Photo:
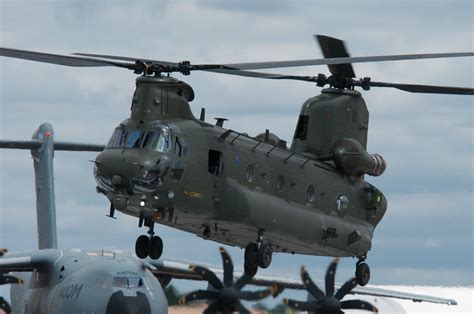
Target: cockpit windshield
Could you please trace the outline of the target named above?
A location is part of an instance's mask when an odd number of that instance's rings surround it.
[[[145,135],[144,140],[143,147],[146,149],[152,150],[160,152],[168,152],[170,149],[170,136],[168,132],[156,131],[150,131]]]
[[[168,127],[160,127],[160,130],[149,131],[145,132],[140,130],[127,130],[120,128],[116,129],[113,134],[106,148],[137,148],[142,147],[149,150],[161,152],[166,152],[170,151],[171,147],[170,133]]]

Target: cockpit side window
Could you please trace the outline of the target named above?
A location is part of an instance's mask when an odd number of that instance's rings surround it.
[[[108,144],[107,143],[107,148],[115,148],[124,147],[126,142],[126,141],[129,131],[122,129],[116,129],[113,134]]]

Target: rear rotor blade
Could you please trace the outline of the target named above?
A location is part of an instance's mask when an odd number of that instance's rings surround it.
[[[198,266],[190,266],[191,271],[193,271],[198,274],[200,275],[210,283],[213,288],[217,290],[221,290],[223,287],[223,285],[219,278],[215,275],[215,273],[204,267]]]
[[[219,248],[219,249],[222,259],[223,264],[224,282],[224,286],[229,287],[231,287],[233,283],[233,271],[234,269],[232,261],[229,255],[226,250],[222,247]]]
[[[358,309],[362,310],[371,311],[374,313],[378,313],[378,309],[376,307],[369,303],[365,301],[361,300],[349,300],[345,301],[342,301],[341,304],[342,309]]]
[[[474,95],[474,88],[455,87],[445,86],[422,85],[414,84],[389,83],[383,82],[374,82],[370,81],[370,87],[389,87],[394,88],[405,91],[415,93],[422,93],[445,94],[468,95]]]
[[[96,67],[113,66],[132,69],[135,64],[124,63],[112,61],[93,58],[76,56],[47,53],[16,49],[6,48],[0,48],[0,56],[27,60],[52,64],[75,67]]]
[[[470,57],[474,56],[474,52],[463,52],[459,53],[442,53],[420,54],[383,55],[377,56],[353,57],[322,59],[305,59],[301,60],[279,61],[257,62],[243,63],[223,64],[224,67],[233,69],[244,70],[269,69],[272,68],[297,67],[305,66],[328,65],[338,64],[357,63],[379,62],[426,59],[448,58],[463,57]]]
[[[345,58],[350,57],[342,40],[322,35],[314,35],[315,40],[318,42],[323,54],[326,59],[335,58]],[[329,70],[334,76],[348,78],[352,78],[356,77],[352,65],[349,63],[342,64],[332,64],[328,65]]]

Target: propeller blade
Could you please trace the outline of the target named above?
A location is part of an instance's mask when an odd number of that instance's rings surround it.
[[[358,309],[362,310],[371,311],[374,313],[378,313],[378,309],[376,307],[369,303],[365,301],[361,300],[345,300],[347,301],[342,301],[341,304],[342,309]]]
[[[243,314],[250,314],[251,312],[240,303],[242,302],[238,302],[235,307],[235,309],[238,313]]]
[[[12,313],[12,310],[10,305],[1,295],[0,298],[0,309],[6,313]]]
[[[370,87],[387,87],[394,88],[405,91],[415,93],[423,93],[444,94],[467,95],[474,95],[474,88],[455,87],[447,86],[420,85],[416,84],[387,83],[385,82],[371,82],[369,83]]]
[[[4,275],[0,275],[0,285],[9,284],[22,284],[24,283],[23,279],[11,275],[5,274]]]
[[[271,289],[262,289],[264,290],[254,291],[240,291],[239,294],[239,299],[241,299],[247,301],[255,301],[260,300],[269,296],[270,294],[271,296]]]
[[[209,305],[208,306],[203,312],[203,314],[213,314],[218,313],[219,308],[219,304],[218,302],[214,302]]]
[[[16,49],[8,48],[0,48],[0,56],[8,57],[27,60],[52,64],[75,67],[96,67],[113,66],[131,69],[136,65],[132,63],[124,63],[100,59],[95,58],[66,55],[47,53]]]
[[[308,273],[304,267],[302,267],[301,270],[301,278],[303,283],[306,288],[307,291],[316,298],[316,300],[320,302],[326,299],[326,297],[324,294],[314,282],[313,282]]]
[[[343,284],[336,293],[335,296],[337,299],[342,300],[342,298],[350,292],[353,288],[357,286],[357,282],[355,277]]]
[[[220,294],[216,291],[210,290],[196,290],[182,297],[179,301],[180,305],[184,305],[194,301],[201,300],[207,300],[218,299]]]
[[[283,303],[289,306],[290,307],[300,311],[316,311],[320,309],[321,305],[318,303],[314,301],[305,302],[303,301],[298,301],[290,299],[283,299]]]
[[[238,290],[242,289],[242,287],[243,287],[249,283],[252,279],[252,277],[247,275],[244,273],[234,284],[234,288]]]
[[[226,250],[222,247],[219,248],[219,249],[222,259],[223,264],[224,282],[224,286],[229,287],[231,287],[233,283],[233,271],[234,269],[232,261],[229,255]]]
[[[190,270],[193,271],[199,275],[200,275],[209,282],[214,289],[219,290],[223,289],[223,285],[221,281],[213,272],[208,269],[204,267],[198,266],[190,266]]]
[[[280,285],[275,285],[271,287],[271,291],[270,289],[273,298],[277,298],[284,290],[286,288]]]
[[[0,257],[1,257],[8,252],[8,249],[4,248],[0,248]]]
[[[323,54],[326,59],[335,58],[345,58],[350,57],[345,46],[344,41],[334,38],[322,35],[314,35],[315,40],[318,42]],[[327,65],[330,71],[334,76],[348,78],[352,78],[356,77],[352,65],[349,63],[342,64],[333,64]]]
[[[327,269],[325,277],[325,281],[326,295],[328,297],[332,297],[334,293],[335,287],[335,275],[339,260],[339,258],[335,258],[330,264]]]

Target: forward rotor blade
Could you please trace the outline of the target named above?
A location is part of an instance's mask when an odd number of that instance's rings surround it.
[[[255,301],[260,300],[267,297],[271,294],[271,290],[269,289],[263,289],[265,290],[253,291],[240,291],[239,295],[239,299],[241,299],[247,301]]]
[[[314,35],[315,40],[318,42],[323,54],[326,59],[333,58],[345,58],[350,57],[345,46],[344,41],[334,38],[322,35]],[[352,78],[356,77],[352,65],[349,63],[342,64],[332,64],[328,65],[329,70],[334,76],[348,78]]]
[[[324,294],[314,282],[313,282],[308,273],[304,267],[302,267],[301,270],[301,278],[304,285],[309,293],[315,297],[317,301],[322,301],[327,298]]]
[[[218,299],[219,295],[220,294],[216,291],[208,290],[196,290],[182,297],[179,301],[180,305],[184,305],[194,301],[201,300],[209,300]]]
[[[334,293],[335,287],[335,275],[339,260],[339,258],[335,258],[330,264],[326,272],[325,278],[325,282],[326,296],[328,297],[332,297]]]
[[[394,88],[405,91],[415,93],[422,93],[445,94],[468,95],[474,95],[474,88],[455,87],[445,86],[422,85],[412,84],[391,83],[379,82],[374,82],[370,81],[370,87],[389,87]]]
[[[232,261],[229,255],[226,250],[222,247],[219,248],[219,249],[222,259],[223,264],[224,282],[224,286],[229,287],[231,287],[233,283],[233,271],[234,269]]]
[[[290,307],[297,310],[302,311],[316,311],[320,309],[321,305],[318,303],[314,301],[305,302],[303,301],[298,301],[290,299],[284,299],[283,302]]]
[[[147,59],[141,58],[137,58],[120,56],[106,55],[100,54],[80,53],[72,53],[72,55],[84,56],[89,57],[100,58],[104,59],[117,60],[123,61],[134,62],[137,60],[140,60],[146,62],[153,62],[158,63],[164,65],[173,66],[177,66],[178,64],[179,63],[164,61]]]
[[[133,69],[134,64],[124,63],[94,58],[66,55],[47,53],[24,50],[8,48],[0,48],[0,56],[27,60],[52,64],[75,67],[97,67],[112,66]]]
[[[215,273],[204,267],[198,266],[190,266],[191,271],[193,271],[198,274],[200,275],[210,283],[213,288],[217,290],[221,290],[223,287],[223,285],[219,278],[215,275]]]
[[[365,301],[361,300],[348,300],[346,301],[342,301],[341,304],[341,308],[344,309],[358,309],[362,310],[371,311],[374,313],[378,313],[378,309],[376,307],[369,303]]]
[[[443,53],[421,54],[386,55],[378,56],[356,57],[337,57],[322,59],[308,59],[300,60],[278,61],[258,62],[238,63],[216,64],[208,64],[203,66],[211,67],[220,69],[209,69],[205,68],[201,70],[212,72],[218,72],[228,74],[233,74],[230,72],[237,70],[251,70],[305,66],[326,65],[337,65],[355,63],[394,61],[443,58],[468,57],[474,56],[474,52],[461,52],[459,53]],[[147,62],[152,62],[164,65],[175,66],[179,63],[150,59],[96,54],[80,53],[74,53],[73,55],[93,57],[114,60],[133,62],[140,60]],[[200,65],[194,65],[198,70]],[[227,73],[225,69],[232,71]],[[248,76],[253,75],[247,72]],[[275,75],[278,76],[285,76],[283,75]]]
[[[353,288],[357,286],[357,282],[355,277],[343,284],[336,293],[335,296],[337,299],[342,300],[342,298],[350,292]]]

